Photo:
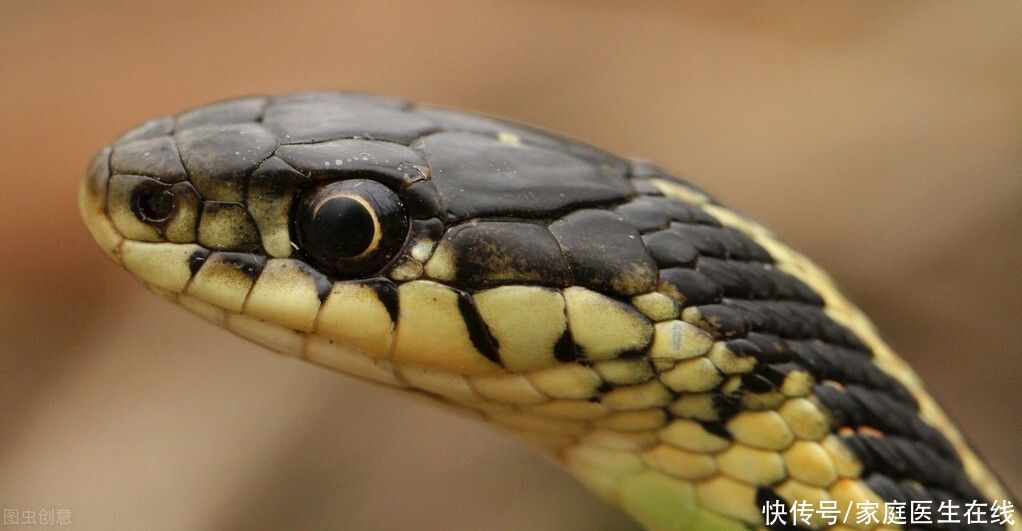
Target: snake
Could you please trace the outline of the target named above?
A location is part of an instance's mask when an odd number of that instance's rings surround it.
[[[359,92],[321,91],[235,98],[150,120],[120,136],[92,159],[78,196],[82,218],[101,249],[156,294],[235,334],[282,354],[439,404],[481,420],[529,444],[647,529],[709,530],[912,527],[896,519],[856,519],[849,509],[909,503],[932,507],[935,523],[938,504],[1011,504],[1007,491],[902,359],[823,270],[754,220],[721,204],[698,186],[650,162],[620,157],[560,135],[506,120]],[[974,524],[944,523],[934,529],[1021,529],[1011,520]],[[796,520],[768,521],[771,507],[816,507]],[[844,518],[825,514],[835,506]]]

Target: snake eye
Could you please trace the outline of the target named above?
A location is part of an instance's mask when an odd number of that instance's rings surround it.
[[[390,261],[401,247],[408,232],[408,220],[404,207],[397,195],[385,186],[371,180],[348,180],[328,184],[307,194],[299,204],[295,222],[295,229],[300,247],[318,266],[331,273],[348,277],[375,273]]]
[[[138,187],[133,194],[132,207],[135,214],[141,221],[154,224],[163,223],[173,216],[176,208],[176,201],[175,194],[167,187],[154,184]]]

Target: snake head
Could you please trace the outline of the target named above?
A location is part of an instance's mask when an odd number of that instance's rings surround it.
[[[653,528],[738,529],[760,524],[763,504],[798,499],[896,499],[906,493],[891,485],[908,472],[965,500],[1002,492],[900,361],[819,268],[758,225],[654,166],[625,160],[571,140],[490,118],[353,93],[306,93],[273,98],[253,97],[214,104],[148,122],[121,137],[94,158],[79,197],[84,220],[103,250],[158,293],[224,328],[284,354],[456,405],[553,452],[578,477]]]
[[[150,121],[128,132],[95,156],[81,190],[81,212],[95,239],[106,252],[155,291],[207,319],[273,349],[388,384],[442,394],[467,389],[466,375],[501,375],[524,383],[523,373],[570,365],[594,394],[602,380],[572,362],[608,360],[645,351],[653,339],[654,325],[629,299],[640,296],[647,307],[677,315],[678,304],[658,290],[657,264],[644,247],[639,230],[609,205],[641,213],[667,199],[644,177],[645,196],[636,192],[636,166],[591,147],[514,124],[453,111],[353,93],[302,93],[274,98],[250,97],[214,104]],[[685,331],[695,345],[709,346],[708,335],[686,325]]]

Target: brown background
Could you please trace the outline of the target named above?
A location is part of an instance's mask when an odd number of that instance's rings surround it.
[[[497,114],[561,131],[622,154],[642,156],[682,172],[727,202],[759,219],[822,263],[878,323],[1016,492],[1022,491],[1020,351],[1022,170],[1022,5],[1015,2],[949,3],[687,3],[548,2],[183,3],[72,3],[0,2],[0,353],[0,506],[71,508],[75,524],[91,529],[276,528],[618,529],[629,525],[617,510],[598,501],[555,468],[486,428],[352,380],[262,352],[151,296],[104,258],[88,238],[75,209],[75,191],[89,155],[120,132],[153,116],[231,95],[313,88],[357,88]]]

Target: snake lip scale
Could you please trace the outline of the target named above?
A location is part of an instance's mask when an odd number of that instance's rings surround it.
[[[447,405],[492,424],[556,459],[567,471],[650,529],[763,529],[765,504],[804,501],[813,506],[900,502],[994,503],[1010,497],[906,365],[821,269],[766,229],[657,165],[623,158],[555,134],[494,118],[355,92],[314,92],[230,99],[152,120],[126,133],[94,156],[79,196],[82,217],[101,249],[156,293],[202,317],[276,352]],[[834,525],[818,515],[800,525],[816,528]],[[993,521],[968,528],[1005,529]]]

